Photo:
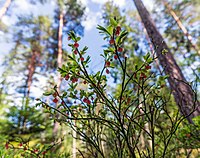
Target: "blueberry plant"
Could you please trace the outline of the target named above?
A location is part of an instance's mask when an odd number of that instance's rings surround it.
[[[35,146],[30,145],[30,140],[26,140],[18,137],[14,142],[8,141],[6,142],[5,147],[6,150],[1,150],[0,155],[0,156],[8,158],[12,156],[15,157],[15,156],[22,157],[28,157],[32,158],[35,157],[39,158],[53,156],[50,151],[51,151],[59,144],[64,140],[62,139],[60,140],[51,144],[52,145],[47,144],[43,145],[39,144],[33,145]],[[53,155],[58,157],[60,157],[57,155]]]
[[[157,75],[151,72],[151,65],[157,57],[148,53],[143,58],[143,64],[132,63],[132,71],[127,71],[127,64],[129,59],[128,54],[125,54],[122,46],[125,41],[128,32],[119,26],[117,21],[111,17],[109,27],[98,26],[97,29],[105,36],[104,39],[108,41],[108,45],[101,55],[105,61],[102,69],[95,73],[89,73],[88,68],[89,67],[90,57],[87,53],[87,47],[79,49],[79,42],[81,38],[76,36],[74,32],[70,32],[68,40],[73,43],[69,44],[72,50],[72,54],[68,56],[68,60],[67,64],[58,69],[61,75],[66,81],[67,86],[62,92],[58,93],[56,85],[49,91],[44,93],[44,95],[52,95],[52,102],[59,105],[56,109],[53,104],[48,104],[44,101],[39,99],[38,105],[41,105],[48,110],[54,120],[67,125],[71,127],[77,134],[75,139],[80,139],[81,145],[77,150],[82,157],[117,157],[121,158],[126,157],[165,157],[170,155],[170,150],[169,145],[179,125],[185,117],[180,116],[178,110],[174,108],[173,117],[171,111],[167,107],[174,102],[171,98],[171,94],[169,90],[162,91],[162,88],[165,87],[165,80],[168,76]],[[109,74],[115,69],[116,60],[121,70],[119,88],[117,93],[113,94],[109,92],[107,83]],[[145,149],[141,150],[139,145],[143,133],[145,141],[150,143]],[[80,88],[79,84],[84,84],[88,89]],[[160,118],[165,118],[167,122],[162,122]]]
[[[98,26],[97,28],[104,37],[108,44],[100,56],[105,60],[101,70],[95,73],[89,73],[89,67],[90,57],[87,53],[88,46],[80,50],[79,42],[81,38],[76,36],[75,32],[70,32],[68,38],[72,52],[68,57],[67,63],[57,69],[64,80],[65,85],[59,93],[56,85],[53,85],[51,90],[44,93],[44,96],[50,96],[53,100],[48,103],[43,99],[37,99],[37,106],[41,106],[46,109],[46,112],[50,113],[52,119],[60,123],[68,126],[77,133],[74,139],[80,140],[76,150],[78,156],[83,157],[108,158],[147,157],[169,157],[173,156],[171,150],[173,150],[174,139],[178,127],[185,118],[179,114],[178,109],[174,108],[170,110],[169,107],[175,102],[171,97],[171,91],[166,87],[165,79],[169,76],[164,76],[160,74],[153,73],[151,64],[156,60],[157,55],[148,53],[143,57],[143,62],[139,64],[137,63],[132,63],[132,70],[127,71],[127,65],[129,62],[129,55],[125,53],[123,46],[127,36],[128,32],[119,26],[118,22],[114,18],[110,18],[110,25],[106,27]],[[113,93],[109,90],[108,79],[115,68],[116,63],[120,67],[116,92]],[[145,148],[140,147],[142,142],[146,144]],[[9,148],[9,144],[6,144],[6,148]],[[38,153],[36,156],[40,156]]]

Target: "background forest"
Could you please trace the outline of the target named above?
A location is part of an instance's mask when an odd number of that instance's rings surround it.
[[[200,153],[200,47],[200,0],[116,0],[110,1],[104,0],[100,1],[96,0],[0,0],[0,126],[0,157],[5,158],[19,157],[80,158],[158,158],[200,158]]]

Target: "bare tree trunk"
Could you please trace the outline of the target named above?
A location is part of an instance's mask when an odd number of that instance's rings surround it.
[[[9,7],[11,3],[11,0],[6,0],[6,1],[3,7],[0,11],[0,19],[4,16]]]
[[[64,19],[62,11],[59,16],[59,23],[58,38],[58,50],[57,63],[58,67],[61,67],[62,65],[62,58],[63,54],[62,47],[62,43],[63,31],[63,27]],[[57,86],[60,87],[60,85]],[[60,77],[59,78],[60,80]]]
[[[25,88],[23,102],[23,106],[22,104],[21,110],[25,110],[26,112],[27,106],[29,102],[30,91],[33,80],[33,76],[35,72],[37,61],[38,52],[34,50],[33,49],[31,56],[31,57],[28,61],[29,65],[28,63],[28,72]],[[23,133],[26,129],[26,125],[28,117],[25,114],[23,117],[19,116],[21,121],[22,121],[22,126],[21,124],[22,130]]]
[[[189,42],[196,52],[200,55],[200,50],[198,50],[197,46],[192,42],[193,38],[192,37],[188,32],[188,31],[182,23],[179,18],[173,10],[171,6],[165,1],[162,1],[162,2],[168,10],[171,16],[173,17],[181,31],[182,31],[187,38]]]
[[[62,57],[63,53],[62,48],[62,39],[63,33],[62,35],[63,29],[63,25],[64,19],[63,14],[61,11],[59,17],[59,21],[58,36],[58,50],[57,63],[58,67],[61,67],[62,65]],[[62,80],[61,77],[62,76],[58,73],[57,89],[58,93],[60,92],[60,88]],[[54,123],[53,133],[54,137],[56,135],[59,127],[59,123],[57,122]]]
[[[29,62],[28,67],[28,71],[27,82],[26,83],[27,89],[26,93],[24,97],[28,98],[30,94],[30,91],[33,79],[33,76],[35,72],[36,66],[37,54],[38,54],[35,50],[34,52],[33,50],[32,55]]]
[[[143,4],[141,0],[133,0],[146,29],[149,37],[150,37],[151,41],[153,44],[155,49],[160,63],[166,75],[169,75],[168,80],[169,83],[176,102],[179,109],[183,116],[187,117],[187,119],[189,123],[193,123],[192,118],[196,116],[200,115],[200,103],[196,100],[196,95],[191,88],[184,77],[172,54],[169,49],[166,43],[154,24],[151,18],[149,13]],[[161,53],[164,51],[168,51],[167,52],[166,54]]]

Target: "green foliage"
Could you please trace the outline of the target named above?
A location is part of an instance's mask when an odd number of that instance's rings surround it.
[[[200,148],[199,142],[200,140],[199,134],[200,126],[200,118],[199,116],[192,119],[194,120],[194,124],[191,125],[186,123],[179,127],[176,137],[179,143],[179,146],[187,149],[191,148],[195,149],[196,148]]]
[[[59,39],[57,38],[59,15],[62,12],[64,19],[63,35],[70,30],[73,30],[83,36],[83,27],[81,22],[84,17],[84,7],[75,0],[66,1],[62,0],[57,3],[55,10],[53,19],[48,16],[24,14],[17,16],[16,23],[11,27],[15,28],[12,32],[14,45],[13,48],[7,56],[4,63],[5,68],[3,74],[3,79],[4,83],[1,85],[3,88],[3,93],[7,94],[4,102],[6,106],[1,105],[1,112],[4,112],[1,118],[1,124],[0,133],[8,137],[7,140],[12,147],[14,152],[8,151],[11,157],[14,156],[22,157],[24,151],[23,148],[16,152],[18,145],[16,145],[17,140],[15,138],[25,137],[28,135],[30,139],[21,140],[25,145],[28,141],[31,145],[26,147],[28,149],[34,148],[33,144],[37,143],[43,145],[51,144],[54,141],[52,128],[53,122],[52,120],[48,119],[48,116],[43,109],[33,106],[34,95],[31,93],[34,85],[35,87],[43,89],[38,84],[41,78],[47,77],[47,72],[50,67],[54,74],[57,68],[55,61],[55,56],[57,56],[57,43]],[[62,147],[54,148],[54,152],[47,153],[48,157],[50,155],[59,156],[58,152]],[[66,157],[70,154],[67,151],[60,154]],[[25,152],[25,157],[30,157],[30,151]],[[6,32],[6,30],[1,22],[1,29]],[[40,0],[41,3],[50,2],[47,0]],[[34,4],[38,4],[38,2],[29,1]],[[10,95],[10,91],[14,91],[14,94]],[[79,41],[81,37],[77,37],[76,40]],[[51,95],[51,93],[46,93],[46,96]],[[6,99],[10,96],[11,100]],[[14,79],[18,79],[20,81],[12,80]],[[3,95],[0,94],[1,100]],[[9,79],[11,75],[13,79]],[[4,143],[2,148],[5,148]],[[42,148],[41,152],[43,152]]]
[[[162,9],[158,10],[153,10],[154,14],[153,14],[160,28],[162,28],[164,32],[164,34],[163,34],[166,38],[167,43],[177,62],[181,68],[184,73],[190,75],[186,75],[190,81],[197,79],[196,74],[199,74],[198,70],[200,70],[193,64],[196,62],[200,60],[199,55],[200,51],[199,50],[200,47],[199,42],[200,44],[199,35],[200,25],[199,21],[200,17],[198,13],[199,13],[199,9],[197,9],[200,5],[200,3],[194,0],[179,1],[159,0],[155,0],[156,4],[155,8],[158,7]],[[195,14],[191,14],[191,10],[192,10],[196,13]],[[174,13],[178,18],[179,16],[179,19],[175,18]],[[197,83],[199,87],[199,79]]]
[[[174,149],[174,142],[178,127],[184,119],[179,113],[178,109],[173,107],[174,103],[170,92],[165,86],[165,81],[168,76],[158,75],[152,73],[150,64],[154,62],[155,58],[148,53],[142,57],[144,60],[139,65],[135,65],[135,68],[131,72],[127,71],[127,62],[128,60],[126,56],[119,56],[123,51],[121,47],[125,41],[125,37],[128,33],[115,23],[112,18],[110,27],[106,28],[102,26],[97,27],[104,36],[109,40],[109,44],[101,55],[105,61],[104,67],[98,72],[90,74],[87,69],[90,57],[87,54],[86,49],[80,50],[76,35],[72,31],[68,34],[73,43],[68,45],[72,48],[72,54],[68,56],[68,63],[58,70],[69,86],[62,92],[57,91],[56,86],[52,89],[54,92],[44,94],[52,95],[52,103],[49,104],[42,100],[39,102],[52,116],[57,121],[67,125],[76,132],[78,141],[86,143],[79,150],[80,154],[89,157],[93,157],[97,156],[102,157],[170,157],[174,154],[169,152]],[[114,94],[110,94],[108,90],[107,79],[111,69],[116,69],[113,63],[116,59],[119,63],[119,69],[122,75],[117,90]],[[139,141],[143,137],[147,143],[146,147],[142,149]],[[78,86],[86,83],[87,91]],[[116,40],[123,39],[121,43]],[[55,108],[53,104],[59,104]],[[143,151],[137,150],[141,148]]]

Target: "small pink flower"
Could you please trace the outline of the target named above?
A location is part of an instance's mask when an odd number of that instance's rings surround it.
[[[119,35],[121,31],[121,27],[119,26],[117,26],[116,29],[115,35],[118,36],[119,36]]]
[[[84,58],[82,57],[79,59],[82,61],[84,61]]]
[[[74,50],[74,54],[77,55],[78,53],[78,51],[76,50]]]
[[[34,149],[34,151],[32,152],[37,153],[38,151],[38,149]]]
[[[43,150],[42,155],[44,155],[48,152],[46,151],[44,151]]]
[[[123,52],[123,48],[119,47],[118,50],[118,52]]]
[[[151,66],[150,65],[146,65],[145,68],[146,70],[151,69]]]
[[[84,102],[88,104],[89,106],[91,103],[91,102],[88,98],[84,98],[83,101]]]
[[[53,100],[54,103],[57,103],[58,101],[57,97],[56,99],[55,97]]]
[[[110,73],[108,69],[106,69],[106,73],[109,74]]]
[[[117,37],[118,35],[119,37],[120,31],[116,30],[115,34]]]
[[[117,55],[114,55],[114,59],[116,60],[118,58]]]
[[[53,97],[57,97],[57,92],[55,92],[54,94],[53,92]]]
[[[72,83],[76,83],[78,80],[79,79],[74,77],[72,78],[71,79]]]
[[[105,63],[106,67],[108,67],[110,66],[110,62],[108,61],[106,61],[106,65]]]
[[[7,150],[9,147],[9,146],[8,142],[6,142],[5,147]]]
[[[65,76],[65,80],[68,80],[70,77],[70,75],[68,74]]]
[[[145,79],[147,76],[143,73],[140,74],[140,79]]]
[[[109,43],[111,44],[109,45],[113,45],[115,41],[113,40],[115,39],[110,39]]]
[[[83,81],[84,84],[87,84],[87,81]]]
[[[79,45],[76,41],[74,44],[75,49],[76,48],[80,47],[79,46]]]
[[[117,25],[116,30],[121,31],[121,27],[119,25],[118,27]]]

